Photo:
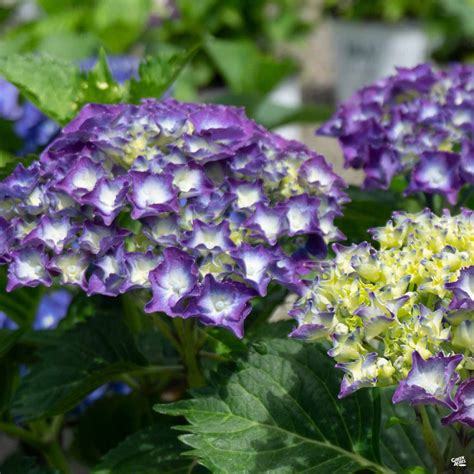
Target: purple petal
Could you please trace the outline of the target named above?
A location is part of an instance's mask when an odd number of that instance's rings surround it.
[[[453,387],[459,379],[459,375],[454,371],[463,358],[463,355],[444,356],[442,353],[424,360],[415,350],[412,355],[413,365],[406,379],[401,381],[393,396],[393,402],[398,403],[404,401],[409,401],[411,405],[424,404],[438,404],[455,410],[456,406],[451,397],[451,391]]]
[[[249,302],[256,294],[244,285],[236,282],[217,282],[212,275],[206,275],[203,285],[200,292],[196,297],[192,298],[186,312],[188,316],[198,317],[204,324],[221,326],[231,330],[239,338],[243,337],[244,323],[245,319],[251,311],[251,306]]]
[[[6,289],[9,292],[19,287],[25,286],[32,287],[40,285],[50,286],[52,283],[51,277],[47,269],[48,257],[44,254],[40,248],[34,247],[28,247],[11,253],[11,261],[8,272],[8,281]]]
[[[157,175],[145,172],[129,172],[132,182],[132,190],[129,198],[132,205],[132,218],[137,219],[142,217],[158,215],[161,212],[177,211],[177,194],[172,185],[172,177],[169,175]]]
[[[145,312],[163,312],[170,316],[180,315],[174,312],[175,307],[185,298],[192,295],[198,280],[198,269],[193,257],[179,249],[170,247],[163,251],[163,262],[159,264],[157,268],[150,273],[151,286],[153,295],[152,299],[145,307]]]
[[[456,407],[451,414],[442,419],[442,424],[450,424],[455,422],[459,422],[471,427],[474,428],[474,378],[465,381],[459,385],[455,396],[454,403]]]

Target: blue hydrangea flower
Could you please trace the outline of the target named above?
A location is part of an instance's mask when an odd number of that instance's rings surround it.
[[[224,326],[242,337],[244,320],[250,311],[250,299],[258,295],[264,296],[271,280],[301,292],[305,284],[300,277],[315,268],[315,256],[325,256],[327,243],[342,236],[333,223],[347,197],[343,191],[344,184],[322,157],[296,142],[286,140],[267,131],[247,118],[239,108],[182,103],[172,100],[146,100],[140,105],[88,105],[43,152],[39,161],[26,169],[20,166],[0,186],[3,203],[0,213],[0,261],[9,264],[8,291],[20,286],[50,285],[55,280],[80,287],[89,294],[116,296],[130,290],[152,295],[144,310],[164,312],[170,316],[196,317],[206,324]]]
[[[410,183],[405,193],[419,192],[443,194],[451,204],[456,203],[459,190],[465,185],[474,185],[474,67],[470,65],[455,65],[446,70],[435,70],[429,65],[421,65],[411,69],[399,68],[396,74],[360,90],[347,102],[341,105],[334,116],[318,130],[318,134],[338,138],[348,167],[365,170],[365,187],[386,189],[395,175],[405,175]]]

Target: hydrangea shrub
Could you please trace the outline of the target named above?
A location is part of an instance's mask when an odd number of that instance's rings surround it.
[[[468,209],[455,216],[446,211],[440,217],[426,210],[417,214],[397,212],[386,226],[372,230],[373,237],[378,243],[379,249],[366,242],[350,246],[334,245],[335,258],[320,264],[320,272],[305,295],[298,300],[291,312],[299,324],[290,336],[310,340],[326,340],[332,343],[328,353],[345,373],[338,396],[345,397],[364,387],[399,385],[393,396],[393,402],[408,401],[412,404],[436,404],[448,408],[452,413],[442,420],[446,422],[459,421],[473,427],[474,421],[471,401],[474,339],[474,213]]]
[[[446,197],[451,204],[457,203],[459,191],[465,186],[474,185],[474,67],[470,65],[455,65],[445,70],[438,70],[426,64],[411,69],[399,68],[397,73],[359,91],[348,101],[340,106],[333,117],[318,130],[318,134],[338,138],[345,160],[346,166],[363,170],[365,175],[364,186],[386,189],[397,174],[406,176],[409,183],[405,193],[425,192],[430,194],[438,193]]]

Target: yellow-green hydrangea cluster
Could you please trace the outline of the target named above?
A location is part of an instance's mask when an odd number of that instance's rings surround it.
[[[396,212],[386,226],[370,231],[379,245],[379,250],[367,242],[347,247],[334,245],[335,258],[321,264],[320,273],[303,297],[298,300],[290,313],[298,322],[298,326],[290,335],[311,340],[326,339],[332,343],[329,354],[345,372],[340,395],[345,396],[362,387],[394,385],[409,377],[415,355],[425,361],[455,354],[462,356],[455,375],[465,379],[469,377],[469,371],[474,369],[473,349],[474,333],[474,212],[465,210],[455,217],[446,211],[439,217],[427,210],[415,214]],[[427,382],[427,391],[435,393],[440,387]],[[427,372],[417,376],[426,378]]]

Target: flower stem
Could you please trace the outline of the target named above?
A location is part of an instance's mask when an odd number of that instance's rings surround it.
[[[45,446],[42,450],[45,457],[51,467],[58,469],[61,474],[70,474],[71,471],[66,458],[58,442],[54,440],[54,442]]]
[[[41,445],[41,439],[31,432],[12,423],[0,422],[0,431],[10,436],[12,436],[24,442],[36,447]]]
[[[205,380],[200,367],[198,358],[199,344],[195,320],[191,319],[184,319],[176,317],[173,320],[180,343],[181,347],[181,352],[187,373],[188,383],[190,388],[197,388],[205,385]]]
[[[423,437],[426,445],[436,467],[438,473],[442,473],[444,470],[444,462],[442,456],[442,452],[438,444],[425,407],[423,405],[419,405],[416,409],[421,421]]]

